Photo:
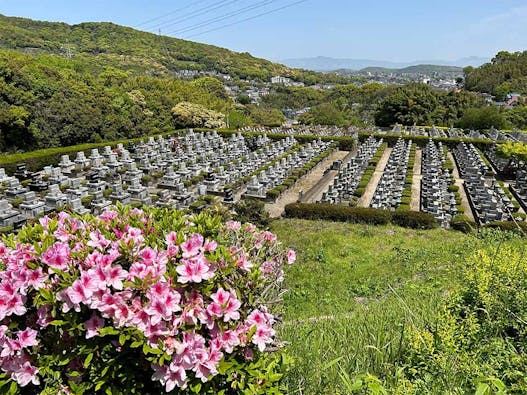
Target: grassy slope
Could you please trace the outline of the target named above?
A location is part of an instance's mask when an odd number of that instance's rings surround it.
[[[416,231],[393,227],[379,227],[299,220],[282,220],[274,223],[273,228],[283,243],[297,250],[298,262],[286,272],[286,285],[290,290],[285,297],[285,311],[281,334],[284,340],[291,343],[288,349],[296,360],[295,368],[286,377],[291,394],[327,394],[346,393],[346,377],[352,377],[369,372],[380,377],[392,388],[398,387],[397,372],[408,341],[406,334],[413,325],[419,328],[432,323],[440,300],[456,283],[457,264],[477,246],[478,240],[459,233],[440,230],[428,231]],[[400,389],[401,394],[409,389]]]

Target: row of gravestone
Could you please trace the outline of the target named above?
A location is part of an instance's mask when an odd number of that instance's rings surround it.
[[[295,169],[300,169],[312,159],[329,149],[333,142],[325,142],[320,139],[309,143],[298,151],[293,152],[275,163],[266,169],[261,171],[256,175],[252,176],[247,185],[247,190],[245,195],[249,197],[262,199],[266,197],[268,191],[282,184],[286,178],[290,176]]]
[[[459,170],[461,176],[464,180],[464,185],[474,216],[478,223],[483,224],[494,221],[507,221],[514,219],[514,214],[517,210],[501,187],[497,182],[493,175],[489,175],[489,169],[475,148],[472,144],[461,143],[453,151]]]
[[[339,204],[344,204],[350,202],[371,160],[375,155],[383,143],[382,139],[378,140],[371,136],[369,136],[364,143],[359,146],[355,157],[350,159],[347,163],[340,164],[338,173],[331,184],[328,186],[328,190],[323,193],[320,202],[324,203]]]
[[[370,205],[372,208],[393,210],[397,208],[401,202],[408,166],[412,144],[412,140],[406,140],[398,139],[391,153],[380,180],[377,186]]]
[[[442,144],[435,144],[431,139],[422,151],[421,172],[422,176],[421,180],[420,199],[420,210],[432,215],[440,222],[442,227],[448,228],[452,217],[457,213],[455,193],[448,190],[452,183],[452,179],[450,171],[445,168],[446,159]]]

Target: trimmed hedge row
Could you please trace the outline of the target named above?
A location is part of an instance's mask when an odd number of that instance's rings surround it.
[[[527,223],[525,222],[500,221],[494,221],[496,222],[491,222],[484,225],[484,227],[488,228],[497,229],[504,231],[510,231],[518,233],[525,237],[527,236]]]
[[[460,231],[467,234],[474,233],[476,232],[478,228],[477,223],[473,221],[467,216],[463,214],[458,214],[453,217],[450,223],[451,229],[455,230]]]
[[[285,206],[285,216],[291,218],[299,218],[313,220],[324,220],[375,225],[385,225],[391,223],[395,225],[417,229],[430,229],[437,228],[439,224],[432,215],[420,212],[405,210],[392,211],[369,208],[364,208],[318,203],[313,204],[294,203]]]
[[[416,149],[416,145],[412,143],[409,160],[407,166],[407,171],[405,179],[404,188],[402,192],[401,202],[398,207],[399,210],[410,210],[412,194],[412,190],[414,174],[415,158]]]

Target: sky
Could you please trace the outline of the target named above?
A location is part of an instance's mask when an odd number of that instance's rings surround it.
[[[90,21],[107,21],[140,29],[211,44],[273,60],[322,56],[338,58],[369,59],[399,62],[422,60],[436,60],[451,61],[471,56],[490,58],[500,50],[517,51],[527,50],[527,0],[299,0],[117,0],[0,0],[0,14],[24,17],[40,20],[60,21],[72,24]]]

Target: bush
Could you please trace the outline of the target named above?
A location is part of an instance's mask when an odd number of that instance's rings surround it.
[[[402,210],[396,210],[392,216],[392,220],[393,224],[408,228],[417,229],[433,229],[438,227],[439,225],[435,218],[430,214],[416,211]]]
[[[361,187],[357,188],[354,192],[354,196],[359,197],[359,198],[363,196],[362,195],[365,193],[365,189],[364,187]]]
[[[454,192],[459,192],[459,186],[455,185],[450,185],[448,188],[448,192],[452,192],[456,193]]]
[[[252,223],[261,227],[266,228],[270,225],[270,219],[269,215],[265,209],[265,205],[262,201],[254,199],[247,198],[240,201],[234,205],[235,216],[233,217],[238,221],[245,223]]]
[[[286,217],[301,218],[315,220],[321,219],[325,220],[358,223],[364,223],[374,225],[384,225],[389,223],[391,218],[391,212],[386,210],[381,210],[369,208],[362,208],[319,203],[313,204],[301,204],[299,203],[286,205],[285,210]]]
[[[283,359],[267,351],[273,342],[275,319],[264,305],[279,294],[283,263],[294,261],[294,253],[283,254],[275,236],[269,232],[258,232],[254,226],[231,222],[223,225],[220,218],[204,214],[189,216],[175,210],[161,209],[138,210],[119,206],[116,211],[107,211],[98,217],[88,216],[81,218],[62,213],[53,218],[45,217],[37,223],[1,240],[1,289],[0,298],[7,308],[0,309],[0,386],[2,393],[47,394],[158,394],[175,390],[178,394],[254,393],[258,394],[279,393],[279,369]]]
[[[467,216],[460,213],[460,214],[454,216],[450,223],[451,229],[455,230],[460,231],[467,234],[472,233],[474,233],[477,229],[477,225],[474,221],[470,220]]]
[[[518,233],[526,237],[527,231],[527,223],[523,222],[503,221],[494,221],[496,222],[491,222],[484,225],[484,227],[494,229],[498,229],[504,231],[508,231]]]

